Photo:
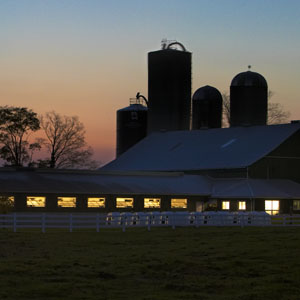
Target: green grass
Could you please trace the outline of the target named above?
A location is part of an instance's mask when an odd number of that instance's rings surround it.
[[[300,299],[300,228],[267,227],[255,228],[207,227],[205,228],[155,228],[149,232],[145,229],[129,229],[124,233],[120,230],[104,230],[100,232],[76,232],[54,231],[43,234],[37,231],[23,232],[0,231],[0,299],[31,299],[67,299],[237,299]]]

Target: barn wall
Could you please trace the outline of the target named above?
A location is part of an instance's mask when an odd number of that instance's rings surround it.
[[[14,196],[15,202],[14,207],[14,211],[19,212],[64,212],[68,213],[73,212],[95,212],[104,213],[116,211],[123,212],[155,211],[178,211],[182,210],[186,211],[196,211],[196,202],[199,201],[206,202],[208,197],[196,196],[172,195],[134,195],[130,194],[124,195],[109,195],[101,194],[97,195],[79,194],[56,194],[34,193],[24,194],[26,193],[19,193],[17,194],[9,194],[9,196]],[[46,197],[46,203],[45,207],[27,207],[26,196]],[[105,208],[87,208],[87,197],[103,197],[106,199],[105,204]],[[76,207],[72,208],[62,207],[57,207],[57,197],[76,197]],[[134,208],[116,208],[116,197],[130,198],[134,198]],[[161,207],[156,209],[151,208],[145,209],[144,206],[144,198],[161,198]],[[184,198],[187,199],[187,208],[179,209],[171,209],[171,198],[176,198],[180,199]]]
[[[249,167],[249,177],[253,178],[280,179],[289,179],[294,181],[300,183],[300,131],[299,131],[266,156]]]

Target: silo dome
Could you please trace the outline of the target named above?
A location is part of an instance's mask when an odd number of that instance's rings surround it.
[[[230,126],[245,126],[262,125],[266,125],[267,121],[268,99],[268,87],[266,79],[260,74],[255,72],[250,71],[246,71],[238,74],[233,78],[231,83],[230,90]]]
[[[207,85],[196,90],[192,98],[193,105],[192,116],[192,129],[209,128],[220,128],[222,123],[222,96],[220,92],[215,88],[211,86]]]
[[[263,87],[267,88],[267,82],[265,78],[260,74],[255,72],[250,71],[246,71],[238,74],[234,77],[231,83],[231,86],[248,86]]]

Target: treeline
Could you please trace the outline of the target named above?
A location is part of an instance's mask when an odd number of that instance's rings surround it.
[[[85,140],[85,130],[83,125],[76,116],[63,116],[53,111],[40,116],[30,109],[23,107],[16,107],[4,106],[0,108],[0,157],[3,161],[3,166],[33,167],[44,168],[77,168],[94,169],[98,167],[99,163],[92,159],[93,152],[91,147],[88,146]],[[35,154],[42,150],[44,159],[35,159]],[[32,134],[39,132],[42,137],[33,139]]]

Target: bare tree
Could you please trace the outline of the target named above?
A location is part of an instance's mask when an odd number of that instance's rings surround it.
[[[83,124],[79,120],[77,116],[63,116],[53,111],[47,113],[40,118],[41,126],[45,134],[46,138],[43,143],[48,150],[49,158],[45,160],[40,160],[40,166],[54,168],[97,168],[97,162],[92,159],[93,152],[91,148],[87,146],[85,139],[85,132]]]
[[[222,93],[223,103],[223,109],[222,126],[225,127],[229,127],[230,125],[230,97],[227,91]]]
[[[0,154],[1,158],[11,165],[18,166],[24,166],[25,162],[31,164],[33,152],[41,148],[39,142],[30,143],[29,140],[31,133],[36,131],[40,129],[40,123],[36,113],[29,109],[22,107],[11,107],[5,106],[0,108]]]
[[[269,102],[268,105],[268,117],[267,124],[271,125],[274,124],[280,124],[287,123],[289,119],[290,115],[290,112],[285,110],[282,104],[273,102]],[[223,127],[229,127],[230,125],[230,97],[228,93],[229,92],[223,92],[222,96],[223,98]],[[268,93],[268,99],[269,101],[274,94],[271,90]]]
[[[268,124],[280,124],[287,123],[291,114],[289,111],[285,111],[283,105],[279,103],[275,103],[271,102],[268,105]]]

